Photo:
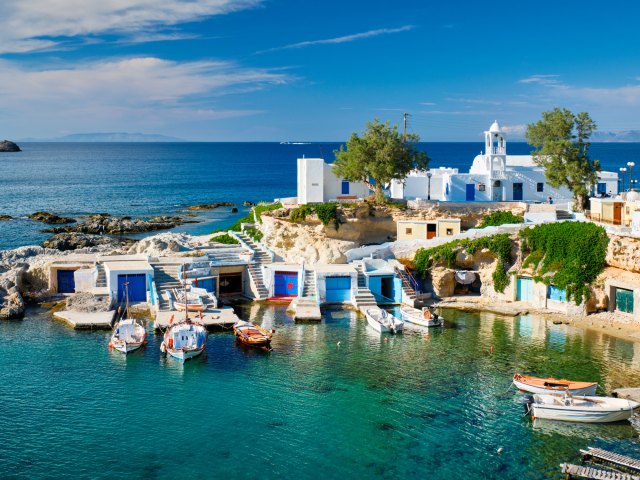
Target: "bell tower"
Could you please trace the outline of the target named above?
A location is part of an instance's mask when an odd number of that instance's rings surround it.
[[[501,128],[496,120],[485,133],[485,150],[487,158],[487,168],[491,176],[493,177],[495,172],[504,172],[506,165],[506,138]]]

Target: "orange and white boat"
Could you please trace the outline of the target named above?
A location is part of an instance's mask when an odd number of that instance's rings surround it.
[[[258,325],[249,322],[239,321],[234,326],[234,332],[238,340],[245,345],[269,348],[273,334]]]
[[[174,288],[174,306],[177,311],[201,312],[205,310],[205,306],[200,296],[192,292],[180,291]]]
[[[588,382],[580,382],[562,379],[548,378],[542,378],[518,374],[514,374],[513,383],[520,391],[538,394],[561,393],[569,392],[570,394],[580,396],[595,396],[598,383]]]

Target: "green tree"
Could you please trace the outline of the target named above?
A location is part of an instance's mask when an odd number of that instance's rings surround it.
[[[406,135],[406,141],[398,131],[397,125],[391,126],[389,122],[380,123],[376,118],[373,123],[368,122],[364,133],[360,136],[354,132],[347,142],[346,147],[342,144],[339,150],[334,151],[336,158],[334,165],[334,173],[349,181],[361,181],[368,185],[375,193],[376,202],[380,203],[384,202],[383,186],[387,184],[392,180],[405,178],[410,171],[415,168],[422,170],[428,168],[429,160],[426,154],[417,150],[419,135],[411,133]]]
[[[575,115],[567,109],[556,108],[551,111],[543,112],[542,117],[537,123],[528,125],[526,135],[527,142],[537,149],[532,153],[535,163],[543,168],[549,185],[555,188],[566,186],[572,192],[574,200],[574,208],[581,212],[588,207],[589,188],[597,183],[597,174],[600,170],[600,162],[589,158],[588,151],[590,145],[589,138],[596,129],[596,124],[585,111]]]

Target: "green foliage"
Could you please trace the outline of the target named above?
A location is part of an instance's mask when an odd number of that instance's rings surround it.
[[[534,280],[543,282],[548,285],[552,284],[559,288],[567,290],[567,299],[573,299],[577,305],[589,298],[590,293],[589,286],[604,269],[606,253],[609,239],[604,228],[591,223],[568,222],[538,225],[532,228],[525,229],[520,232],[522,253],[528,256],[524,263],[536,263],[537,267]]]
[[[262,240],[263,234],[260,230],[254,227],[248,227],[250,228],[245,228],[244,232],[251,238],[255,241],[258,242]]]
[[[484,216],[481,222],[477,228],[484,228],[490,226],[498,226],[506,224],[512,224],[523,223],[524,219],[523,217],[514,214],[510,211],[496,211]]]
[[[327,202],[329,203],[309,204],[301,205],[292,210],[290,214],[290,219],[292,222],[299,223],[305,220],[307,216],[311,215],[315,213],[324,226],[328,226],[331,222],[338,231],[340,224],[338,217],[338,204],[334,202]]]
[[[242,232],[242,223],[249,224],[253,224],[255,221],[253,212],[255,211],[255,216],[260,224],[261,222],[261,214],[267,212],[275,210],[282,208],[282,204],[278,203],[270,204],[262,203],[255,206],[243,217],[239,219],[227,229],[219,229],[213,232],[214,233],[222,231],[226,231],[230,230],[236,232]]]
[[[472,255],[479,251],[486,249],[498,259],[497,265],[492,275],[495,290],[502,293],[509,284],[510,280],[506,270],[508,265],[512,263],[511,253],[512,247],[512,241],[508,234],[497,234],[495,235],[482,237],[474,240],[466,239],[457,240],[435,247],[428,249],[422,248],[418,250],[414,259],[415,269],[424,277],[432,266],[437,263],[442,263],[446,264],[448,268],[455,268],[457,254],[460,249],[464,249],[468,253]]]
[[[273,211],[282,208],[282,203],[276,203],[268,204],[262,203],[252,207],[255,212],[258,223],[261,223],[261,217],[262,213]],[[244,222],[247,223],[253,223],[253,218],[250,222]]]
[[[426,154],[417,150],[419,136],[415,134],[407,134],[405,142],[396,125],[392,126],[387,122],[381,124],[376,118],[373,123],[367,123],[365,132],[360,136],[354,132],[347,142],[346,147],[342,144],[340,149],[335,151],[334,173],[347,180],[355,182],[359,181],[368,184],[376,193],[376,201],[380,203],[384,202],[383,186],[393,179],[402,179],[414,168],[424,170],[428,167],[429,159]]]
[[[232,245],[239,244],[239,241],[235,238],[228,234],[221,234],[223,235],[218,235],[211,238],[212,243],[213,242]]]
[[[600,169],[600,164],[598,160],[591,160],[588,154],[589,142],[589,137],[597,127],[595,123],[585,111],[575,115],[567,109],[556,108],[551,111],[543,112],[541,120],[534,124],[529,124],[527,128],[526,139],[536,150],[532,152],[536,164],[543,167],[548,183],[553,187],[566,186],[573,192],[576,207],[583,209],[588,208],[588,187],[597,183],[597,174]]]

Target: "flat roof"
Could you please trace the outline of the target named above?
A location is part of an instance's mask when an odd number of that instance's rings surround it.
[[[423,224],[436,223],[441,221],[452,222],[461,222],[461,219],[457,218],[437,218],[439,219],[429,220],[398,220],[397,223],[404,223]]]
[[[150,264],[146,261],[136,260],[138,261],[105,261],[103,266],[107,269],[111,271],[124,271],[143,270],[154,271]]]
[[[324,265],[316,265],[314,268],[316,272],[327,273],[356,273],[356,269],[352,265],[346,264],[326,264]]]

